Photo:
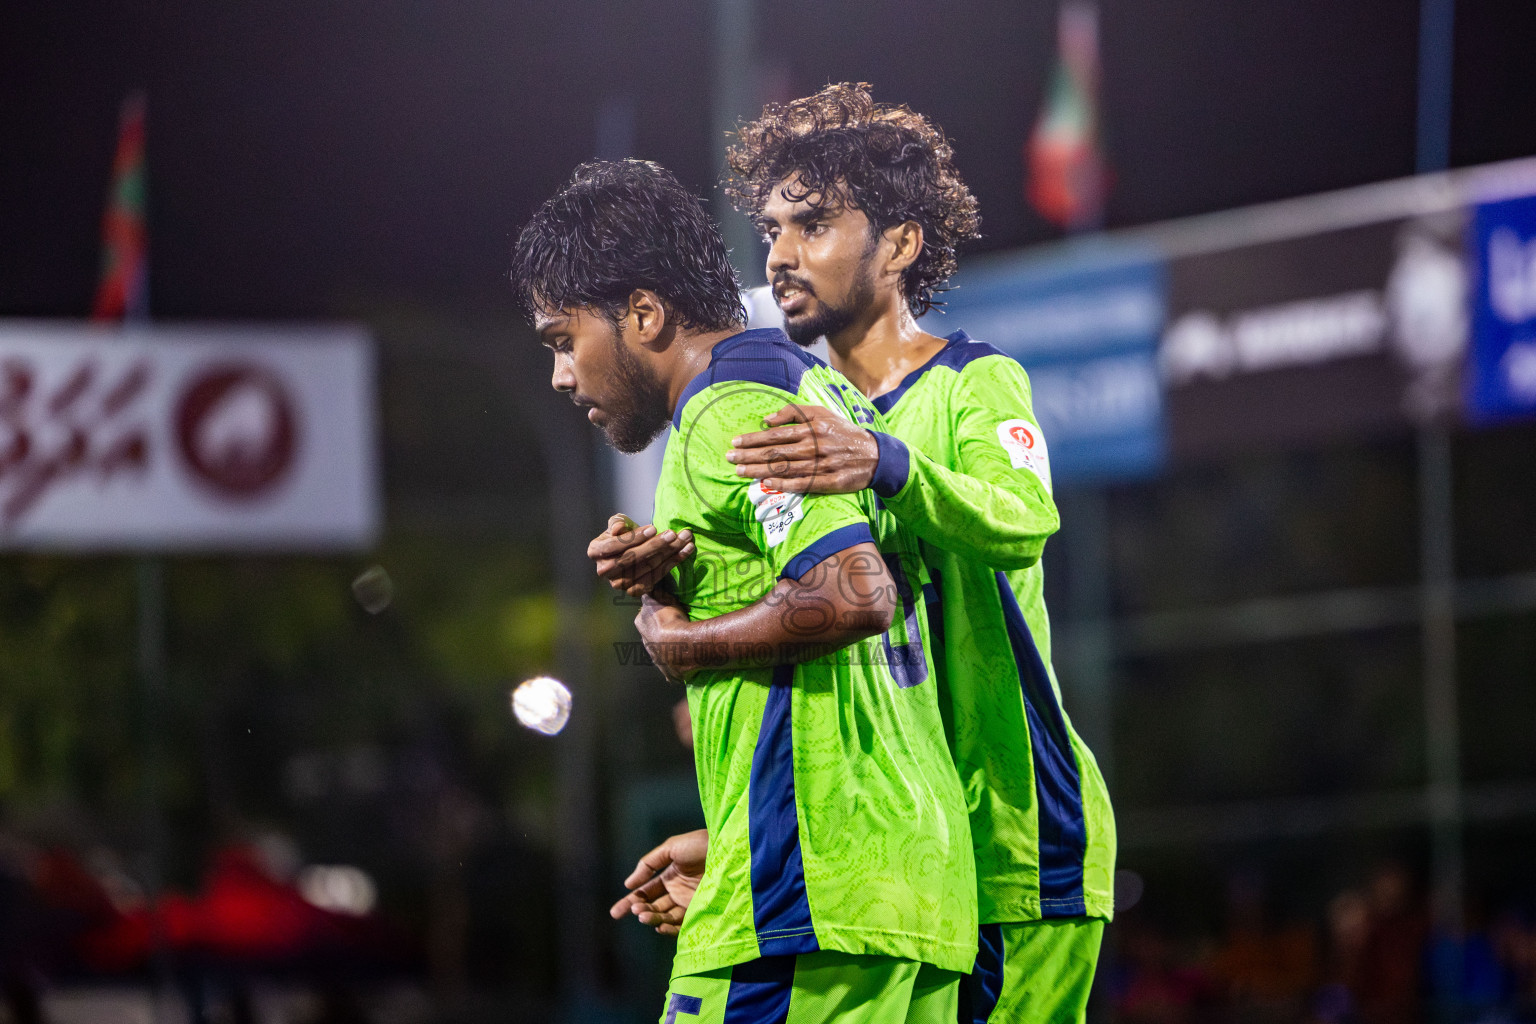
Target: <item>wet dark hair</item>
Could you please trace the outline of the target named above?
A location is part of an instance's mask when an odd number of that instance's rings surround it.
[[[680,327],[697,330],[721,330],[742,326],[746,321],[738,280],[719,230],[698,197],[690,192],[666,169],[647,160],[593,161],[577,167],[569,183],[541,205],[519,235],[513,254],[511,280],[522,309],[530,316],[572,308],[592,308],[618,324],[635,288],[651,289],[662,299],[670,319]]]
[[[738,209],[757,219],[775,189],[792,176],[800,183],[783,197],[793,202],[811,199],[814,206],[832,208],[845,203],[864,212],[877,232],[911,219],[924,229],[924,249],[903,275],[902,292],[913,314],[920,316],[937,303],[933,294],[956,272],[958,244],[979,237],[978,205],[953,165],[953,152],[941,129],[904,105],[876,104],[867,83],[839,83],[787,104],[769,103],[759,119],[738,128],[738,143],[729,148],[723,188]]]

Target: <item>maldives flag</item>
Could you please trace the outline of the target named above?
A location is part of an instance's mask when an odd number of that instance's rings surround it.
[[[111,187],[102,225],[103,251],[100,280],[93,307],[92,317],[98,320],[141,319],[148,315],[147,263],[145,135],[145,96],[142,92],[130,95],[123,105]]]
[[[1087,0],[1065,0],[1058,12],[1058,56],[1047,99],[1024,151],[1027,170],[1026,198],[1046,219],[1068,230],[1092,229],[1101,226],[1107,177],[1098,141],[1098,104],[1099,62],[1096,6]]]

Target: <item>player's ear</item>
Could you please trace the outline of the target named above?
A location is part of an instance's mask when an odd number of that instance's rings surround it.
[[[923,229],[917,221],[908,220],[883,230],[882,234],[891,247],[886,268],[888,272],[899,274],[903,272],[914,263],[921,253],[924,243]]]
[[[636,289],[630,293],[626,319],[638,342],[642,345],[650,345],[660,337],[667,324],[667,310],[659,295],[650,289]]]

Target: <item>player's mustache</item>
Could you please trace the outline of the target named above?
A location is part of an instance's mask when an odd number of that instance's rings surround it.
[[[795,287],[814,297],[816,293],[814,289],[808,282],[785,271],[780,271],[775,275],[771,284],[772,290],[775,296],[779,296],[782,287],[791,286]]]

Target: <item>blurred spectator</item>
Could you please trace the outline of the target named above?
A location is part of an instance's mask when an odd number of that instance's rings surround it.
[[[16,1024],[38,1024],[46,1020],[41,996],[47,980],[78,970],[77,950],[80,937],[89,930],[117,920],[121,916],[105,888],[71,851],[58,846],[40,850],[12,836],[0,836],[0,984],[10,1021]]]
[[[1101,976],[1111,1018],[1117,1024],[1290,1024],[1536,1024],[1536,919],[1527,908],[1481,908],[1472,900],[1464,933],[1431,928],[1428,904],[1408,869],[1394,861],[1376,867],[1363,886],[1341,890],[1326,904],[1320,934],[1301,921],[1272,927],[1264,877],[1253,871],[1237,871],[1227,880],[1225,929],[1219,942],[1195,934],[1178,943],[1150,907],[1138,904],[1135,914],[1120,914],[1110,935],[1117,953]]]
[[[1511,987],[1506,972],[1496,957],[1490,937],[1480,930],[1470,930],[1462,935],[1437,930],[1431,940],[1426,958],[1433,998],[1437,1005],[1457,1020],[1480,1021],[1494,1018],[1491,1012],[1505,1005]]]
[[[1399,862],[1387,862],[1376,870],[1367,886],[1368,922],[1353,986],[1360,1020],[1365,1024],[1416,1024],[1421,1020],[1424,991],[1422,968],[1429,921],[1421,900],[1417,898],[1409,871]]]
[[[1527,917],[1512,911],[1507,911],[1497,917],[1489,932],[1493,953],[1507,980],[1506,1005],[1517,1020],[1536,1021],[1536,928]]]
[[[1335,896],[1327,907],[1328,948],[1322,983],[1313,998],[1312,1019],[1320,1024],[1351,1024],[1358,1019],[1356,996],[1361,960],[1370,928],[1370,909],[1368,901],[1358,889],[1348,889]]]
[[[41,911],[30,883],[30,851],[10,837],[0,834],[0,993],[8,1018],[18,1024],[39,1024],[43,1020],[35,966],[29,955],[33,929]]]
[[[1178,963],[1172,943],[1154,926],[1143,920],[1124,922],[1122,945],[1124,962],[1113,1000],[1118,1019],[1129,1024],[1183,1024],[1197,1020],[1197,1013],[1211,1002],[1211,982],[1199,968]]]
[[[1516,965],[1505,961],[1496,947],[1498,939],[1488,925],[1489,915],[1480,901],[1469,899],[1465,917],[1465,929],[1459,932],[1438,926],[1432,936],[1426,955],[1426,964],[1433,1000],[1443,1015],[1459,1020],[1479,1022],[1507,1021],[1511,1018],[1505,1011],[1514,1009],[1518,989]]]
[[[1268,928],[1263,879],[1257,872],[1239,872],[1230,877],[1227,889],[1227,935],[1209,963],[1213,980],[1223,991],[1229,1006],[1243,1010],[1244,1019],[1296,1020],[1317,978],[1317,951],[1314,930],[1300,923],[1277,929]]]

